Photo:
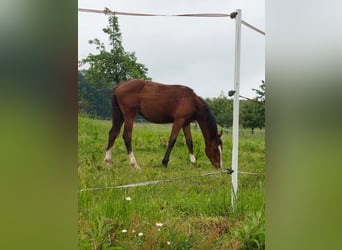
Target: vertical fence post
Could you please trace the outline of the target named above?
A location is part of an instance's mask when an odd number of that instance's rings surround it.
[[[240,60],[241,38],[241,10],[237,8],[237,14],[235,18],[236,23],[235,46],[235,59],[234,82],[234,89],[235,91],[233,103],[233,120],[232,143],[233,148],[232,151],[232,170],[234,171],[232,174],[232,191],[231,200],[233,211],[235,210],[238,188],[238,150],[239,128],[239,103],[240,81]]]

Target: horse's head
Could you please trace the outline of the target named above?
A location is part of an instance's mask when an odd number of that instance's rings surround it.
[[[213,165],[216,169],[220,169],[222,166],[222,140],[221,142],[222,130],[221,133],[216,136],[210,143],[206,145],[205,152],[207,156]]]

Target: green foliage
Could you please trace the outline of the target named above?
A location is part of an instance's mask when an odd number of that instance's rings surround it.
[[[257,100],[261,102],[265,102],[266,87],[265,82],[264,80],[260,81],[263,83],[260,85],[259,84],[259,89],[251,89],[255,91],[257,96],[256,99]]]
[[[79,62],[79,66],[88,66],[88,68],[84,71],[86,80],[94,87],[104,87],[111,88],[118,83],[124,81],[135,78],[142,79],[149,79],[147,76],[148,69],[142,64],[137,62],[137,58],[134,52],[126,52],[122,44],[122,37],[120,31],[117,17],[113,15],[109,15],[109,26],[103,29],[103,32],[109,36],[109,42],[112,47],[108,52],[103,42],[96,38],[89,41],[90,44],[94,44],[99,53],[95,55],[90,54],[84,59]]]
[[[253,135],[255,127],[256,128],[260,128],[261,129],[265,127],[265,83],[263,80],[262,83],[259,87],[261,89],[253,89],[256,93],[255,101],[251,101],[249,100],[245,101],[241,101],[241,106],[240,110],[241,122],[243,128],[250,128]]]
[[[78,71],[78,107],[79,113],[86,114],[90,117],[97,118],[106,119],[110,119],[111,115],[111,107],[110,96],[111,90],[105,87],[100,88],[96,88],[89,84],[85,79],[82,73]]]
[[[251,226],[258,224],[250,219],[249,215],[259,213],[264,217],[264,161],[265,147],[263,130],[252,136],[241,130],[239,167],[241,171],[261,172],[261,176],[239,176],[239,202],[234,213],[230,206],[231,193],[231,177],[226,174],[189,179],[182,181],[132,188],[79,192],[78,200],[79,228],[79,249],[237,249],[250,241],[238,230],[246,231],[250,238],[258,240],[260,245],[264,244],[260,238],[253,232],[262,231],[262,227],[255,226],[256,230]],[[79,117],[78,124],[78,163],[79,189],[95,187],[108,187],[154,180],[160,180],[188,176],[196,176],[215,171],[204,153],[204,141],[200,130],[192,127],[192,131],[195,155],[197,159],[197,164],[191,164],[185,142],[184,136],[180,133],[171,155],[168,168],[162,167],[161,161],[163,157],[171,129],[171,125],[160,125],[145,123],[134,124],[132,144],[136,158],[143,170],[137,171],[130,167],[124,143],[120,135],[116,140],[113,149],[113,162],[109,168],[103,162],[108,133],[111,125],[110,121],[93,120],[83,117]],[[231,138],[224,134],[222,138],[223,144],[223,157],[224,169],[231,166]],[[245,230],[241,227],[247,223],[251,227]],[[155,224],[162,223],[162,227]]]
[[[252,133],[254,133],[254,128],[258,128],[262,129],[265,125],[265,111],[264,104],[257,103],[247,100],[248,101],[243,100],[240,104],[241,109],[240,107],[241,125],[245,128],[250,128]]]
[[[111,115],[110,100],[111,88],[120,82],[135,78],[142,79],[151,79],[147,77],[148,69],[142,64],[137,62],[137,58],[134,52],[126,52],[123,47],[122,42],[122,38],[119,27],[117,16],[110,15],[109,18],[109,25],[102,31],[108,35],[111,49],[107,50],[103,42],[96,38],[88,42],[94,45],[99,54],[90,54],[78,63],[80,68],[85,67],[85,69],[80,70],[78,76],[78,103],[79,113],[85,113],[91,117],[103,118],[110,119]]]
[[[256,93],[255,102],[250,100],[240,100],[240,122],[243,128],[250,128],[253,134],[256,127],[261,129],[265,127],[265,83],[263,80],[259,90],[253,89]],[[227,128],[232,126],[233,118],[233,101],[221,93],[220,97],[210,98],[206,98],[206,102],[207,102],[216,119],[217,123],[222,127]]]
[[[256,213],[247,215],[247,219],[245,220],[244,224],[237,227],[235,231],[235,236],[238,240],[240,244],[240,245],[239,249],[248,250],[253,250],[257,249],[260,250],[265,249],[265,218],[260,211]]]

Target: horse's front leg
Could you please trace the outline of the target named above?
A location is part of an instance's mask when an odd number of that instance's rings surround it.
[[[123,137],[128,154],[131,166],[136,169],[139,170],[140,168],[136,161],[135,156],[134,156],[131,144],[132,138],[133,120],[133,119],[130,121],[125,121]]]
[[[172,129],[170,137],[168,144],[167,150],[164,157],[162,161],[163,166],[166,167],[167,167],[168,164],[171,151],[176,141],[178,134],[180,130],[183,125],[183,121],[178,121],[173,123]]]
[[[186,141],[187,147],[188,145],[190,159],[191,163],[195,163],[196,161],[196,159],[193,153],[193,145],[192,138],[191,134],[190,123],[183,125],[183,131]]]

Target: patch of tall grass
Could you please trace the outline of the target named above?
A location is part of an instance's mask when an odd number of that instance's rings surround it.
[[[265,152],[264,133],[260,131],[253,135],[246,133],[240,136],[239,170],[257,172],[261,175],[239,175],[238,201],[235,210],[231,206],[231,175],[220,174],[140,187],[79,192],[78,200],[79,208],[79,249],[249,249],[254,246],[264,249],[264,158]],[[197,159],[196,165],[190,163],[184,137],[181,133],[171,154],[168,168],[164,168],[161,164],[171,129],[171,125],[135,124],[133,131],[133,148],[137,161],[143,170],[137,171],[129,166],[127,154],[121,135],[115,140],[111,167],[107,167],[103,162],[108,133],[111,125],[109,121],[94,120],[79,116],[78,145],[78,162],[79,190],[96,187],[110,187],[153,180],[160,180],[186,176],[196,176],[215,171],[204,153],[204,142],[200,130],[192,128],[195,155]],[[222,136],[223,144],[223,156],[224,168],[230,168],[231,148],[231,136],[226,134]]]

